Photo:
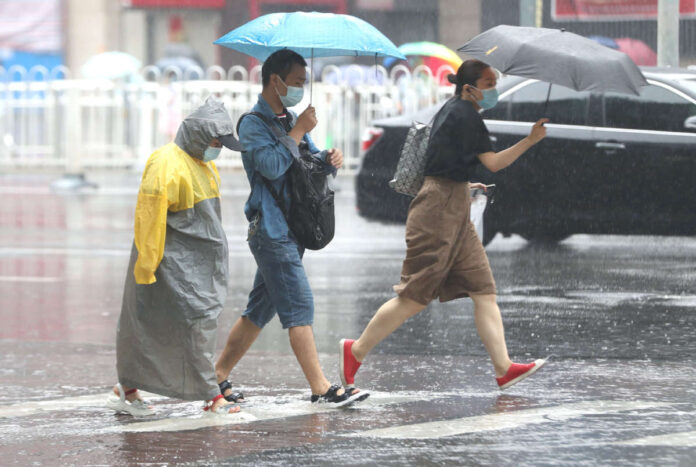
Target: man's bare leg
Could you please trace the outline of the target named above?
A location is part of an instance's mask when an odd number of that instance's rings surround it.
[[[227,339],[226,345],[217,361],[215,365],[215,369],[217,381],[219,383],[225,380],[239,361],[245,354],[261,332],[261,328],[257,326],[246,317],[242,316],[234,324]],[[228,389],[224,395],[226,396],[232,393],[232,389]]]
[[[289,337],[291,346],[307,380],[309,382],[312,394],[322,395],[328,391],[331,385],[324,375],[319,363],[312,327],[308,325],[292,327],[289,330]],[[345,391],[341,389],[336,393],[341,394]]]

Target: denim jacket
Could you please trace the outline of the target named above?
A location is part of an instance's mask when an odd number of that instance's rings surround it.
[[[257,117],[250,115],[243,119],[239,129],[239,138],[244,148],[242,160],[251,188],[251,192],[244,209],[246,217],[250,222],[259,212],[261,216],[259,228],[271,239],[277,239],[287,235],[289,229],[282,212],[262,179],[264,177],[269,180],[277,193],[281,193],[288,210],[290,201],[288,188],[285,182],[285,174],[292,162],[292,157],[300,157],[295,141],[289,136],[278,137]],[[258,112],[266,116],[282,129],[282,125],[265,99],[259,94],[257,104],[252,108],[252,112]],[[303,138],[314,155],[324,159],[326,152],[320,152],[309,135],[305,134]],[[296,124],[297,117],[293,112],[289,112],[292,127]]]

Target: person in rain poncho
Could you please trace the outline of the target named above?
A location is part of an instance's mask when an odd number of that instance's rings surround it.
[[[118,411],[139,415],[152,414],[152,408],[143,401],[137,389],[186,400],[206,400],[205,409],[215,413],[227,414],[239,411],[239,407],[231,406],[221,397],[215,374],[213,360],[215,348],[217,321],[226,297],[228,274],[228,245],[221,221],[219,174],[213,161],[219,154],[223,145],[236,151],[242,148],[233,135],[234,125],[221,102],[210,97],[204,104],[183,120],[174,141],[156,150],[148,159],[141,182],[135,214],[135,238],[126,280],[122,308],[117,331],[117,362],[118,382],[107,405]]]

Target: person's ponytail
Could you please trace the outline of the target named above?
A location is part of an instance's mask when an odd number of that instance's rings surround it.
[[[455,96],[461,96],[464,84],[476,87],[476,83],[481,77],[484,70],[490,67],[489,65],[479,60],[471,59],[463,62],[458,69],[456,74],[449,74],[447,78],[449,82],[455,85]]]

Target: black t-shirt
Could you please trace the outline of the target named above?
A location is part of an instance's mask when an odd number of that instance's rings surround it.
[[[482,153],[493,151],[488,131],[480,114],[476,111],[471,103],[458,98],[453,98],[446,103],[437,114],[433,122],[426,154],[425,175],[442,177],[461,182],[470,181],[476,167],[480,162],[477,156]]]

